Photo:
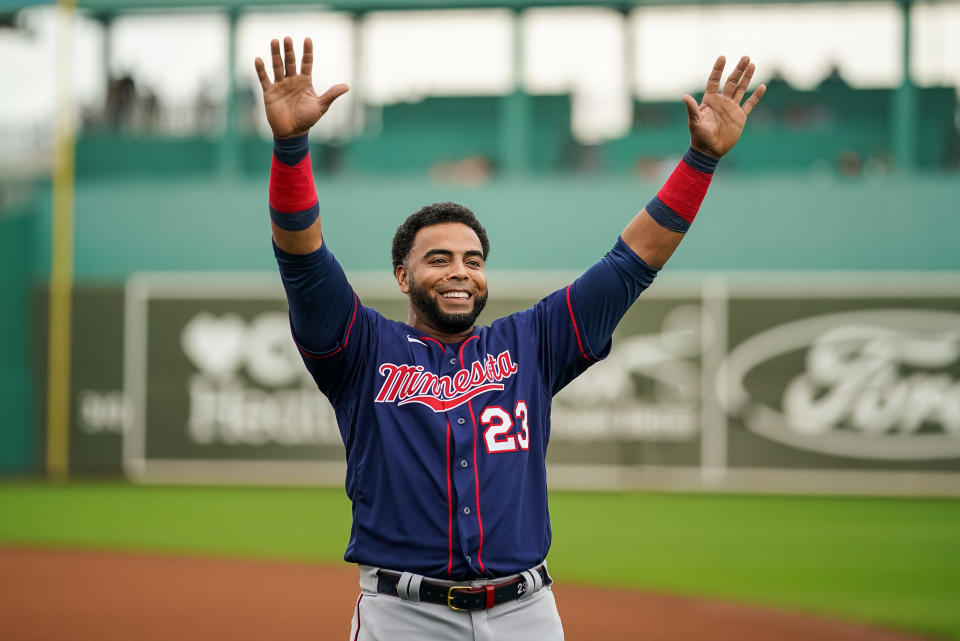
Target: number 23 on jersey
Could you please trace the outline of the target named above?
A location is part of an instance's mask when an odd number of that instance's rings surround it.
[[[480,415],[480,421],[484,429],[483,436],[487,451],[490,454],[528,450],[529,445],[528,412],[526,402],[520,399],[516,405],[512,415],[506,410],[498,406],[488,406],[483,409]],[[518,430],[514,431],[515,423],[516,418]]]

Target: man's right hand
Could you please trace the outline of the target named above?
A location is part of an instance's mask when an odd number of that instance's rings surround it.
[[[345,84],[338,84],[331,87],[321,96],[317,96],[313,88],[311,79],[313,56],[311,38],[304,39],[301,69],[297,74],[295,55],[292,39],[287,36],[284,40],[284,55],[281,59],[280,45],[277,39],[271,40],[271,48],[274,83],[270,82],[262,58],[256,57],[255,66],[263,92],[264,103],[267,119],[275,137],[288,138],[305,134],[326,112],[335,99],[347,92],[350,88]]]

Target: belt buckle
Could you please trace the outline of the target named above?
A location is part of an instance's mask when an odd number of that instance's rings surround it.
[[[457,590],[467,590],[471,589],[471,586],[451,586],[448,590],[447,600],[447,604],[450,609],[454,611],[468,611],[468,608],[460,608],[453,605],[454,591]]]

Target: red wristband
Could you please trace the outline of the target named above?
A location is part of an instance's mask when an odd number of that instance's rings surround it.
[[[282,162],[274,155],[272,160],[269,190],[269,201],[270,207],[279,212],[298,212],[309,209],[318,203],[309,154],[292,167]]]
[[[685,159],[680,162],[659,192],[657,196],[663,203],[684,220],[689,223],[693,221],[705,196],[713,175],[694,169]]]

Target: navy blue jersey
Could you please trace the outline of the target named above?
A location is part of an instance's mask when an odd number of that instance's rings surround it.
[[[326,244],[314,253],[298,256],[275,250],[290,305],[293,333],[308,370],[334,407],[347,455],[346,491],[352,502],[353,524],[344,560],[439,578],[463,579],[504,576],[532,567],[545,560],[551,541],[545,466],[552,397],[591,364],[607,355],[614,326],[656,273],[619,240],[613,250],[571,285],[552,293],[531,308],[501,318],[488,327],[478,327],[460,344],[443,344],[405,324],[387,319],[361,303]]]

